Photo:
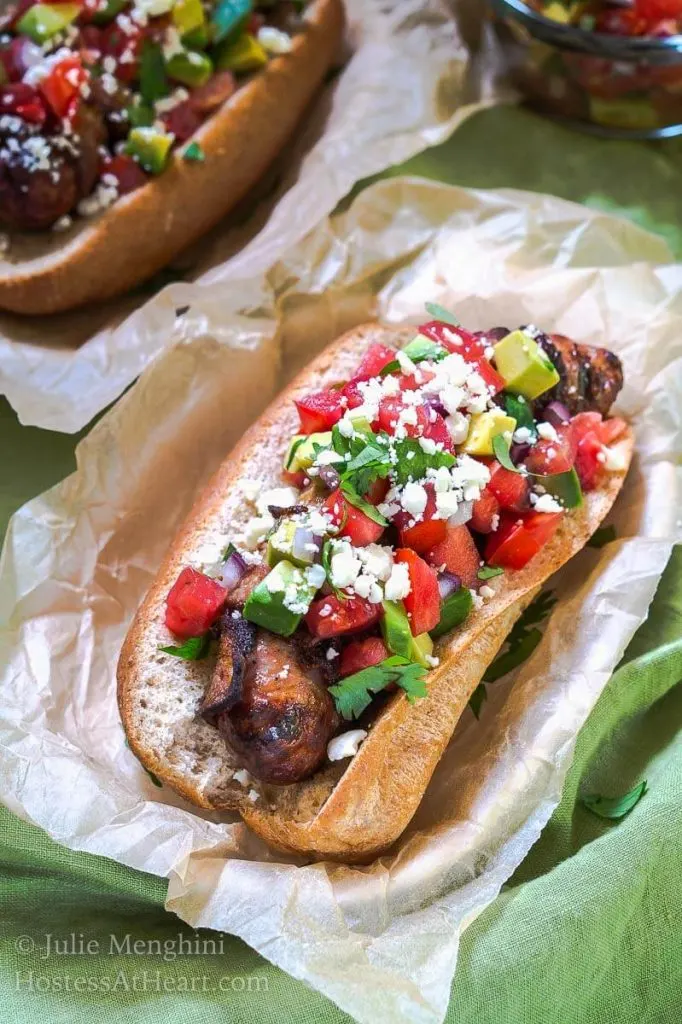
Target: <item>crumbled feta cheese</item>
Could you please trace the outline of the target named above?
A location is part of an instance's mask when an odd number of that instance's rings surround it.
[[[418,440],[419,445],[424,452],[429,455],[435,454],[438,449],[436,442],[429,438],[421,437]],[[414,452],[409,452],[407,457],[414,456]]]
[[[173,7],[176,0],[134,0],[134,12],[139,14],[146,18],[159,16],[168,13]]]
[[[563,511],[563,507],[551,494],[546,494],[538,495],[531,492],[530,499],[531,503],[536,511],[548,513]]]
[[[455,413],[464,406],[467,400],[467,393],[463,387],[449,385],[439,392],[439,400],[445,407],[449,413]]]
[[[456,411],[446,418],[446,425],[454,444],[462,444],[466,440],[469,430],[469,418],[461,412]]]
[[[269,54],[275,55],[279,55],[287,53],[292,49],[292,39],[288,34],[274,27],[265,25],[260,28],[257,35],[258,41]]]
[[[541,422],[537,424],[537,432],[540,437],[547,440],[558,442],[559,437],[555,428],[550,422]]]
[[[427,492],[421,484],[413,482],[408,482],[403,489],[400,499],[400,503],[405,510],[415,517],[421,517],[426,507],[428,496]]]
[[[390,576],[393,565],[393,553],[390,547],[373,543],[355,550],[362,563],[364,572],[368,573],[385,582]]]
[[[475,591],[471,589],[471,597],[474,609],[478,610],[482,607],[484,602],[482,597]]]
[[[478,593],[482,598],[487,599],[494,597],[495,592],[493,588],[487,585],[482,585],[479,589]]]
[[[405,352],[400,350],[396,353],[396,357],[402,372],[409,375],[415,373],[417,368],[415,364]]]
[[[325,604],[320,607],[318,613],[319,617],[324,618],[328,617],[332,613],[332,608],[329,604]]]
[[[532,431],[527,427],[520,427],[515,430],[513,434],[513,441],[520,444],[531,443],[534,436]]]
[[[440,660],[438,657],[426,654],[425,659],[427,663],[431,668],[435,668],[440,664]]]
[[[349,587],[354,584],[362,569],[362,563],[355,553],[351,544],[347,541],[343,540],[333,542],[330,563],[330,574],[332,584],[339,588]]]
[[[310,587],[316,590],[320,588],[324,583],[326,579],[326,574],[324,568],[320,565],[316,564],[306,568],[304,573],[306,581]],[[318,550],[316,545],[311,545],[314,550]]]
[[[259,795],[257,791],[253,788],[251,788],[248,794],[248,798],[250,802],[255,803],[259,799]]]
[[[370,574],[363,573],[355,580],[354,587],[354,592],[359,596],[374,604],[381,603],[384,595],[375,577]]]
[[[235,771],[233,777],[241,786],[245,787],[250,784],[252,778],[249,772],[245,769],[240,769]]]
[[[446,519],[453,515],[457,512],[459,504],[458,492],[454,491],[449,491],[445,492],[436,492],[436,514],[435,518]]]
[[[269,506],[280,508],[287,508],[296,505],[299,497],[299,493],[297,489],[292,487],[279,487],[266,490],[255,499],[256,509],[264,516],[268,511]]]
[[[260,543],[264,541],[268,533],[274,527],[274,518],[268,513],[264,515],[251,518],[247,523],[240,539],[244,546],[250,551],[256,548]]]
[[[344,456],[338,453],[334,449],[330,448],[329,449],[325,449],[318,454],[315,460],[318,466],[332,465],[332,464],[344,461]]]
[[[339,652],[331,646],[326,653],[326,660],[332,661],[339,656]]]
[[[354,729],[341,734],[333,738],[329,743],[327,747],[327,756],[330,761],[336,761],[355,756],[361,743],[368,735],[367,731],[362,729]]]
[[[405,563],[394,564],[391,574],[385,586],[385,597],[387,600],[398,601],[404,599],[410,592],[411,588],[408,567]]]
[[[71,226],[73,222],[72,218],[68,215],[64,215],[55,222],[52,227],[52,231],[58,233],[68,230]]]

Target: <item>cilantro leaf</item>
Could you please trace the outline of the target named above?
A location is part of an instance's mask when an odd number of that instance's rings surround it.
[[[428,339],[417,336],[403,350],[405,354],[415,365],[427,360],[440,361],[449,354],[442,346]],[[382,377],[395,372],[400,372],[402,368],[397,358],[385,365],[378,375]]]
[[[487,698],[487,691],[484,683],[482,682],[476,687],[469,700],[469,705],[475,717],[479,719],[482,705]]]
[[[388,520],[380,513],[376,507],[365,500],[355,489],[352,483],[348,480],[342,479],[340,486],[341,491],[348,502],[362,512],[374,522],[384,527],[388,526]]]
[[[494,682],[523,663],[531,655],[542,639],[542,633],[535,628],[529,631],[517,645],[509,649],[503,654],[498,656],[488,668],[484,674],[483,679],[487,682]]]
[[[485,566],[478,571],[477,576],[479,580],[486,580],[491,579],[503,573],[504,571],[501,567]]]
[[[358,718],[371,703],[372,696],[386,688],[389,684],[394,683],[403,689],[410,704],[427,694],[425,679],[426,670],[420,665],[408,662],[404,657],[392,656],[375,666],[370,667],[345,678],[336,685],[328,687],[339,713],[346,720]]]
[[[493,451],[498,461],[505,469],[518,474],[518,469],[511,460],[510,453],[510,444],[503,434],[499,433],[494,436],[492,442]]]
[[[205,154],[199,143],[194,141],[187,146],[183,152],[183,159],[192,162],[204,162],[205,158]]]
[[[442,466],[449,468],[455,464],[455,458],[450,452],[438,451],[428,455],[423,449],[416,438],[404,438],[395,441],[393,446],[398,460],[395,465],[391,467],[398,485],[401,486],[407,483],[409,479],[420,480],[425,477],[427,469],[436,469]]]
[[[645,780],[620,797],[608,797],[596,794],[586,795],[580,800],[584,807],[599,817],[610,820],[619,820],[626,816],[637,804],[647,791],[647,781]]]
[[[157,650],[189,661],[201,660],[208,652],[210,637],[208,632],[202,635],[189,638],[180,646],[159,646]]]
[[[512,646],[521,640],[529,628],[540,623],[548,616],[558,600],[551,591],[543,591],[525,609],[510,632],[507,642]]]
[[[612,525],[602,526],[595,531],[587,542],[587,546],[598,549],[615,540],[617,536],[615,526]]]
[[[321,564],[326,574],[326,578],[334,593],[337,598],[342,601],[347,600],[347,595],[334,584],[332,580],[331,569],[331,559],[333,551],[333,540],[328,540],[323,544],[321,559]]]
[[[163,788],[163,784],[154,773],[142,765],[143,769],[147,774],[154,785],[159,788]]]
[[[535,422],[529,402],[521,395],[506,394],[504,398],[505,412],[516,421],[517,429],[522,428],[528,429],[532,434],[534,438],[538,436]]]
[[[455,316],[442,306],[436,303],[427,302],[425,305],[426,310],[434,319],[442,321],[458,327],[462,325],[460,322]]]

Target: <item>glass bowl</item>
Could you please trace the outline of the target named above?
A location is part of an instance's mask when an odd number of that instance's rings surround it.
[[[502,48],[506,69],[528,106],[583,130],[613,138],[662,138],[682,134],[682,34],[664,38],[621,36],[589,31],[546,18],[520,0],[489,0],[494,16],[495,31]]]

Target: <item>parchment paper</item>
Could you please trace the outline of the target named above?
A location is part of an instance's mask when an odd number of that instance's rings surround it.
[[[466,116],[495,101],[498,91],[492,86],[493,62],[482,69],[471,62],[470,49],[479,41],[481,12],[477,0],[345,0],[348,17],[348,48],[352,55],[342,74],[323,90],[300,134],[248,202],[175,262],[183,280],[198,282],[159,289],[159,280],[125,297],[77,312],[45,318],[26,318],[0,312],[0,393],[6,394],[23,423],[66,432],[76,432],[119,395],[159,352],[186,335],[174,312],[194,300],[205,282],[221,283],[224,298],[242,288],[235,282],[261,273],[334,209],[356,183],[445,139]],[[220,318],[205,328],[220,332]]]
[[[187,314],[185,338],[156,360],[78,447],[78,472],[19,511],[11,522],[0,572],[0,593],[7,622],[2,635],[4,674],[0,683],[0,794],[9,807],[70,848],[97,853],[170,879],[167,906],[189,923],[233,932],[280,966],[326,995],[366,1024],[436,1024],[445,1016],[461,933],[495,896],[538,836],[558,801],[577,733],[647,609],[680,527],[679,504],[682,439],[682,267],[669,264],[665,243],[630,225],[556,199],[521,192],[481,193],[397,178],[369,188],[344,215],[318,227],[265,277],[246,279],[239,295],[209,284]],[[201,483],[288,374],[339,330],[363,319],[375,305],[389,320],[420,319],[424,299],[441,300],[473,328],[531,321],[590,342],[608,341],[624,360],[627,383],[619,407],[637,426],[637,458],[613,516],[619,539],[600,550],[584,550],[551,584],[560,597],[543,640],[512,686],[510,679],[493,684],[479,723],[467,709],[413,822],[393,853],[367,868],[304,864],[270,852],[240,824],[194,810],[165,788],[156,789],[126,747],[116,705],[114,671],[123,634],[176,526]],[[204,325],[220,321],[220,334],[203,334]]]

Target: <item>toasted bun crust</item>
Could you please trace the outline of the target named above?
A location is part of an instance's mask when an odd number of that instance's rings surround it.
[[[286,444],[298,425],[293,399],[334,381],[348,377],[363,351],[375,340],[394,344],[409,339],[414,333],[370,323],[352,330],[331,345],[278,397],[227,458],[199,498],[171,548],[127,635],[118,668],[119,704],[130,746],[144,765],[188,799],[202,807],[223,810],[238,809],[249,826],[274,846],[307,855],[352,861],[364,859],[386,849],[398,838],[415,812],[431,776],[472,693],[520,613],[550,575],[581,549],[609,510],[623,482],[625,472],[609,473],[601,488],[585,496],[584,505],[566,515],[555,536],[525,568],[488,582],[496,593],[460,627],[435,645],[440,665],[429,673],[428,696],[412,705],[398,691],[380,712],[354,760],[328,765],[307,781],[289,786],[259,786],[259,797],[254,803],[233,776],[239,764],[218,732],[195,715],[212,667],[201,662],[188,663],[158,652],[157,647],[172,642],[164,624],[165,598],[181,567],[209,562],[251,515],[240,487],[241,479],[257,480],[264,487],[276,485]],[[629,462],[634,445],[630,430],[617,445]]]
[[[10,253],[0,263],[0,308],[24,314],[49,314],[118,295],[149,277],[226,215],[249,191],[284,146],[333,61],[342,36],[344,20],[341,0],[316,0],[306,11],[305,30],[295,36],[291,52],[276,58],[235,93],[223,107],[203,124],[194,136],[207,156],[204,162],[187,162],[177,150],[163,174],[121,199],[95,220],[79,220],[64,234],[49,233],[13,235]]]

